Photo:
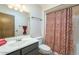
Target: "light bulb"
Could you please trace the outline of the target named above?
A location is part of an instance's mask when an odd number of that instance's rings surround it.
[[[18,10],[18,8],[16,7],[13,8],[16,10]]]
[[[23,9],[20,9],[20,12],[23,12]]]
[[[22,8],[25,12],[27,10],[25,5],[23,5]]]
[[[8,7],[12,9],[14,7],[12,5],[8,5]]]

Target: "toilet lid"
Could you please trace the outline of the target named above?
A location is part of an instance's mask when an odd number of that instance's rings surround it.
[[[51,50],[50,47],[44,44],[43,44],[38,47],[42,50],[49,51]]]

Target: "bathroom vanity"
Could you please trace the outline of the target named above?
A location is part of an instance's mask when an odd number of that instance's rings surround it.
[[[29,37],[25,38],[24,38],[20,41],[18,41],[14,40],[6,43],[5,45],[1,46],[0,47],[0,55],[38,55],[38,40],[36,38],[32,38]]]
[[[20,49],[7,54],[8,55],[38,55],[38,42],[37,42],[35,43],[34,43],[28,46],[26,46]]]

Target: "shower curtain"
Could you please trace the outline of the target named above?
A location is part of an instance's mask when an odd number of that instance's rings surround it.
[[[52,50],[52,51],[56,52],[60,54],[66,54],[64,55],[69,54],[73,54],[73,44],[72,31],[72,8],[67,8],[65,9],[53,12],[51,12],[47,14],[46,13],[47,18],[46,23],[46,31],[45,40],[46,44],[50,46]]]

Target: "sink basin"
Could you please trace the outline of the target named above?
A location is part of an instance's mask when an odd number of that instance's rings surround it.
[[[19,45],[22,45],[29,41],[30,40],[22,40],[20,41],[14,41],[8,44],[8,46],[15,47],[17,47],[17,49]]]
[[[7,45],[16,43],[16,40],[12,40],[12,41],[7,42]]]

